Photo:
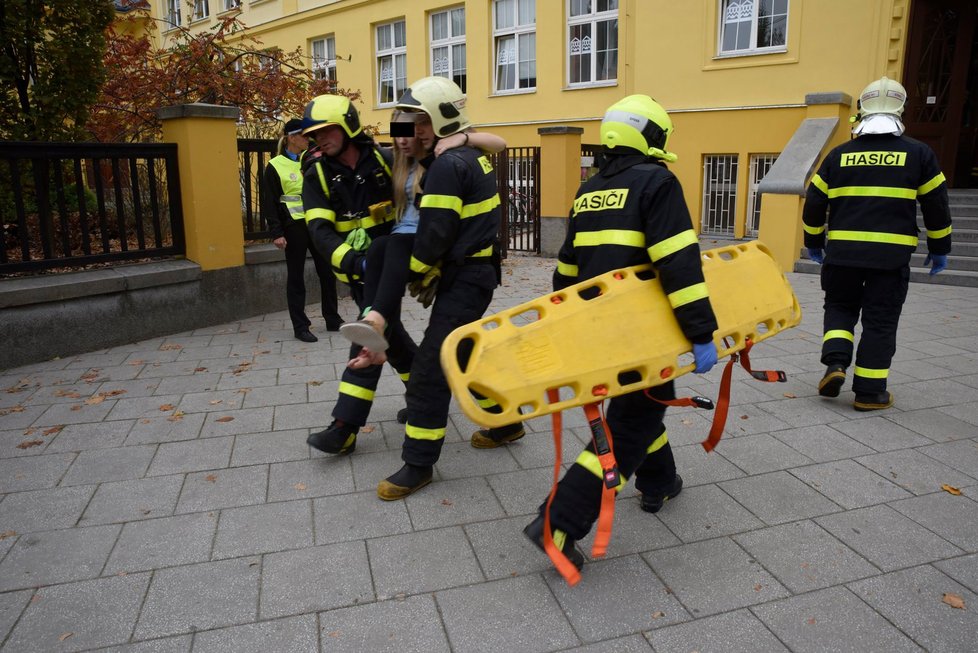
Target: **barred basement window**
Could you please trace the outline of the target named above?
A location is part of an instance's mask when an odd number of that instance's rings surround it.
[[[738,155],[706,155],[704,159],[704,191],[703,214],[701,222],[701,234],[733,236],[735,213],[737,201],[737,187]]]
[[[759,228],[761,204],[761,197],[757,192],[758,185],[773,165],[779,154],[755,154],[750,157],[750,182],[747,213],[747,222],[745,235],[749,237],[757,237],[759,233]]]

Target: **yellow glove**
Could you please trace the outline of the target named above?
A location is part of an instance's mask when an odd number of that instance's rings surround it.
[[[441,272],[439,268],[433,266],[425,275],[422,279],[416,280],[408,284],[408,289],[411,296],[417,299],[421,303],[424,308],[428,308],[434,300],[437,290]]]
[[[371,238],[363,227],[357,227],[350,232],[345,240],[346,243],[354,250],[358,252],[363,252],[367,249],[371,242]]]

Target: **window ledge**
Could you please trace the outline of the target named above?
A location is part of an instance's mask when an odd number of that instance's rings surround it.
[[[249,6],[253,6],[258,5],[269,2],[271,2],[271,0],[250,0],[249,5]]]
[[[196,18],[192,18],[189,23],[189,26],[194,26],[205,23],[209,22],[211,17],[210,15],[202,17]]]
[[[605,88],[618,86],[618,79],[607,80],[591,83],[585,83],[569,84],[563,87],[562,91],[573,91],[597,88]]]
[[[495,91],[489,95],[491,97],[502,97],[516,95],[521,95],[535,93],[537,89],[534,87],[525,89],[511,90]]]
[[[718,55],[713,57],[711,61],[704,65],[703,70],[719,70],[728,69],[790,64],[798,63],[798,55],[790,55],[786,49],[779,51],[770,51],[733,55]]]

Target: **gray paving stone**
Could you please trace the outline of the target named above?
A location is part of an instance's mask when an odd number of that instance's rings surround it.
[[[842,506],[849,509],[891,501],[906,497],[911,494],[885,478],[851,460],[844,460],[817,464],[790,470],[793,475]]]
[[[273,426],[274,430],[287,430],[304,428],[321,429],[326,427],[331,421],[330,413],[333,407],[334,401],[311,402],[307,404],[292,405],[275,408]]]
[[[401,594],[411,594],[439,590],[484,580],[473,552],[461,528],[452,527],[391,536],[366,541],[378,599],[382,600]]]
[[[168,377],[160,379],[155,394],[162,395],[205,392],[214,390],[217,386],[221,375],[217,373],[203,373],[199,371],[194,374]],[[206,369],[198,366],[196,370]]]
[[[123,398],[116,401],[107,419],[118,420],[133,419],[137,420],[172,415],[181,396],[179,393],[165,395],[156,395],[149,397]]]
[[[480,651],[524,651],[528,653],[557,650],[580,643],[566,617],[543,581],[535,576],[506,579],[437,593],[436,597],[453,651],[460,653]]]
[[[76,456],[74,454],[64,453],[4,459],[0,459],[0,493],[6,493],[55,487]]]
[[[904,411],[966,403],[974,400],[974,389],[950,379],[945,378],[912,383],[900,386],[898,395],[894,390],[895,405]]]
[[[217,512],[209,512],[126,523],[105,567],[104,574],[126,573],[209,561],[217,524]]]
[[[331,456],[290,462],[274,463],[269,466],[269,489],[268,496],[270,501],[328,496],[353,492],[354,488],[349,456]]]
[[[813,426],[774,432],[771,435],[816,462],[823,462],[854,457],[855,456],[872,454],[875,450],[841,433],[832,426],[824,425]]]
[[[476,554],[480,566],[489,580],[527,575],[533,573],[548,571],[553,569],[548,557],[525,537],[522,530],[532,518],[526,516],[514,518],[501,519],[465,525],[465,532]],[[590,549],[579,546],[582,552],[588,553]]]
[[[857,441],[879,452],[922,446],[933,443],[931,440],[907,428],[901,426],[894,422],[899,420],[893,416],[887,418],[876,416],[833,425],[834,428]]]
[[[664,524],[684,542],[697,541],[751,530],[763,526],[763,523],[721,489],[714,485],[685,488],[676,500],[682,502],[682,509],[672,510],[663,509],[657,515]]]
[[[490,475],[486,477],[492,491],[507,515],[512,516],[529,514],[535,511],[540,502],[544,500],[550,491],[552,483],[552,469],[549,473],[542,469],[531,469]]]
[[[265,619],[316,611],[329,610],[374,601],[374,594],[365,543],[357,541],[323,546],[266,555],[263,567],[259,618]]]
[[[62,486],[89,484],[138,478],[143,476],[156,452],[156,444],[139,446],[119,447],[111,449],[83,452],[78,455],[61,482]]]
[[[973,437],[975,433],[974,425],[951,416],[939,409],[925,409],[901,413],[896,421],[902,426],[921,434],[936,442],[948,442]]]
[[[724,441],[722,447],[717,450],[722,456],[750,475],[764,473],[812,463],[812,459],[802,454],[768,434],[760,434],[741,437]]]
[[[255,620],[257,609],[260,562],[257,558],[242,558],[231,560],[198,564],[156,571],[154,575],[134,632],[134,637],[139,640],[247,623]]]
[[[307,403],[308,397],[307,384],[288,384],[266,387],[259,387],[251,388],[245,396],[243,407],[247,409],[252,408],[269,407],[270,418],[272,412],[271,407]]]
[[[75,525],[95,491],[95,486],[60,488],[8,494],[0,504],[0,532],[14,531],[21,533],[67,528]]]
[[[212,557],[218,559],[289,550],[313,545],[312,509],[311,501],[301,500],[222,510]]]
[[[376,490],[378,483],[395,472],[403,466],[400,448],[394,450],[387,450],[375,453],[356,454],[346,457],[352,468],[354,487],[356,491]],[[437,464],[434,470],[434,478],[436,482],[440,479]],[[323,462],[337,459],[335,457],[326,457]]]
[[[279,373],[277,369],[269,369],[267,370],[257,370],[243,371],[236,373],[226,373],[221,375],[220,381],[217,387],[218,390],[230,390],[247,388],[251,389],[268,386],[275,386],[278,382]]]
[[[978,502],[963,496],[955,496],[942,491],[932,494],[889,504],[904,515],[941,536],[948,541],[970,553],[978,551]]]
[[[53,440],[47,448],[48,453],[60,452],[96,450],[121,446],[125,441],[127,436],[134,424],[134,420],[113,421],[101,422],[90,424],[77,424],[67,425],[55,435]]]
[[[178,636],[154,639],[127,645],[102,649],[99,649],[99,653],[190,653],[193,636],[191,635]]]
[[[184,394],[177,407],[183,413],[214,412],[224,414],[229,411],[241,409],[245,393],[234,390],[226,390]]]
[[[727,537],[689,544],[664,550],[645,553],[642,557],[649,563],[657,575],[694,617],[704,616],[762,603],[789,595],[788,591],[754,559]]]
[[[42,427],[48,426],[99,422],[105,419],[117,402],[111,399],[94,404],[90,404],[82,400],[76,400],[69,404],[57,404],[48,406],[40,416],[31,423],[35,426]]]
[[[818,518],[816,522],[882,570],[890,571],[958,555],[962,550],[887,506],[881,505],[854,510]]]
[[[671,591],[662,584],[642,558],[634,555],[615,559],[588,563],[582,571],[582,581],[577,587],[569,587],[560,576],[547,575],[546,580],[578,636],[586,642],[593,642],[689,620],[690,615]],[[616,596],[618,600],[606,610],[595,610],[609,596]]]
[[[413,529],[404,501],[387,502],[378,500],[375,490],[366,492],[324,497],[313,500],[315,544],[326,544],[354,540],[363,540],[409,532]]]
[[[334,653],[361,653],[368,651],[379,653],[446,653],[450,650],[440,615],[432,595],[411,596],[319,613],[320,637],[324,649]]]
[[[626,653],[648,653],[652,651],[650,644],[640,635],[633,635],[628,637],[614,639],[574,648],[568,649],[564,649],[566,653],[601,653],[605,652]]]
[[[237,410],[225,410],[217,412],[208,413],[203,427],[199,436],[205,438],[235,435],[245,433],[258,433],[267,434],[272,428],[273,410],[270,406],[266,408],[249,408]]]
[[[978,467],[978,441],[973,440],[962,440],[954,442],[927,446],[919,449],[924,454],[972,477],[977,473]]]
[[[747,551],[793,593],[797,594],[836,585],[877,574],[878,570],[858,554],[813,522],[805,520],[734,536],[734,540]]]
[[[902,450],[857,458],[856,462],[870,469],[904,489],[918,495],[939,491],[944,484],[961,487],[978,483],[973,476],[978,475],[978,470],[973,471],[973,475],[969,476],[935,460],[919,450]]]
[[[318,629],[315,615],[306,615],[298,617],[269,621],[204,632],[195,634],[193,651],[209,652],[216,651],[232,651],[236,653],[265,653],[275,651],[294,653],[318,653],[319,649]]]
[[[517,463],[506,447],[488,450],[483,450],[472,448],[467,437],[465,442],[447,443],[443,446],[442,454],[437,464],[439,472],[442,478],[449,479],[463,478],[478,475],[511,471],[518,469]]]
[[[29,534],[20,537],[0,564],[0,591],[33,587],[57,583],[63,583],[95,577],[99,575],[122,526],[110,525],[87,528],[78,528]]]
[[[745,477],[745,473],[735,465],[719,455],[708,454],[699,443],[691,445],[683,446],[673,448],[677,469],[684,480],[685,486],[690,487]]]
[[[835,587],[750,608],[752,612],[793,651],[800,653],[820,653],[827,651],[860,653],[864,651],[901,651],[912,652],[921,650],[916,644],[845,588]]]
[[[127,398],[148,396],[156,394],[162,394],[158,387],[160,383],[160,379],[140,379],[136,380],[129,380],[107,381],[98,384],[94,391],[92,396],[113,397],[118,398],[127,397]]]
[[[969,424],[978,425],[978,404],[972,403],[944,406],[938,408],[939,411]]]
[[[25,429],[31,426],[49,407],[43,406],[25,406],[18,404],[0,409],[0,417],[4,418],[2,424],[4,429]]]
[[[125,445],[147,444],[188,440],[197,438],[201,430],[206,414],[199,413],[190,415],[176,415],[153,417],[145,417],[136,421],[126,440]]]
[[[124,643],[129,639],[144,595],[149,582],[149,573],[129,576],[106,578],[43,588],[38,591],[5,644],[4,651],[16,652],[55,651],[78,651],[97,647]]]
[[[667,502],[660,512],[655,515],[641,511],[638,496],[619,496],[616,504],[613,531],[606,555],[610,558],[679,545],[681,541],[661,518],[667,515],[683,514],[688,508],[685,504],[689,498],[684,492],[679,497]],[[597,529],[593,527],[590,534],[579,542],[579,546],[589,557]],[[530,519],[524,518],[524,526]]]
[[[233,437],[220,437],[200,440],[160,444],[156,455],[147,472],[147,476],[152,476],[183,473],[223,468],[228,465],[233,441]]]
[[[763,521],[768,524],[784,523],[816,516],[840,510],[838,506],[787,472],[780,471],[748,478],[729,481],[720,484],[721,488]]]
[[[693,650],[702,653],[777,653],[786,652],[790,650],[782,643],[756,618],[748,610],[742,609],[681,624],[668,626],[647,633],[648,639],[656,653],[688,653]]]
[[[978,554],[972,554],[948,560],[941,560],[934,563],[934,566],[944,573],[966,586],[974,592],[978,592]]]
[[[207,471],[187,475],[176,508],[177,513],[206,511],[264,503],[266,499],[268,468],[265,464],[256,466]]]
[[[925,649],[930,651],[965,652],[973,651],[975,643],[978,639],[978,620],[969,608],[978,604],[978,596],[946,575],[930,566],[920,566],[849,584],[849,588],[891,623],[900,629]],[[945,593],[954,593],[962,598],[966,607],[962,609],[953,608],[941,601]]]
[[[833,410],[829,402],[824,401],[817,397],[800,397],[769,401],[758,405],[761,409],[790,426],[803,427],[821,424],[828,424],[840,422],[845,419]]]
[[[43,436],[45,432],[52,429],[40,429],[29,427],[31,428],[0,431],[0,458],[12,458],[42,455],[51,444],[51,437]],[[52,433],[52,437],[57,437]]]
[[[290,431],[278,431],[271,433],[256,433],[239,435],[235,437],[230,466],[241,466],[282,462],[308,459],[310,455],[310,449],[306,443],[307,431],[302,429]]]
[[[35,592],[31,590],[22,590],[14,592],[8,592],[0,594],[0,642],[5,639]]]
[[[183,476],[168,476],[164,477],[101,484],[81,517],[80,525],[121,522],[152,518],[172,514],[183,482]]]
[[[54,386],[40,386],[28,397],[22,397],[18,403],[26,406],[31,405],[77,404],[94,396],[94,387],[90,384],[82,382],[80,383],[66,384]]]
[[[442,481],[432,484],[427,491],[414,494],[405,499],[408,511],[415,529],[427,529],[468,523],[503,517],[505,513],[484,478],[469,478],[450,481]]]

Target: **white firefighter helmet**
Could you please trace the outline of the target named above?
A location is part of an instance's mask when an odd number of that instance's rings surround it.
[[[884,76],[866,86],[859,96],[859,102],[862,115],[867,116],[877,114],[887,114],[898,116],[902,114],[907,98],[907,92],[901,84]]]
[[[466,109],[466,97],[457,84],[446,78],[438,76],[429,76],[416,81],[407,89],[396,104],[397,109],[409,111],[422,111],[430,117],[435,135],[441,138],[463,131],[471,126]]]

